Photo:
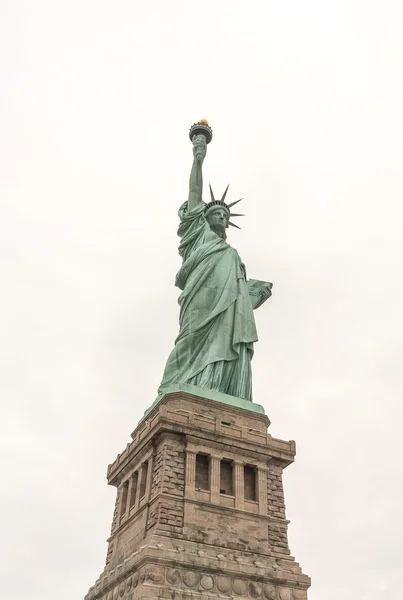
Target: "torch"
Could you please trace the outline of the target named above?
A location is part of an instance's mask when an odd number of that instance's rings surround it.
[[[211,141],[213,136],[213,132],[206,119],[202,119],[196,123],[192,125],[189,131],[189,137],[192,142],[197,135],[203,135],[208,145]],[[197,155],[197,149],[196,152],[196,159],[200,161],[201,157]]]

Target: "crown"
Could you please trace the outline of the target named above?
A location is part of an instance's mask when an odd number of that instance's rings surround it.
[[[205,205],[204,211],[205,215],[213,209],[217,207],[217,206],[225,208],[228,211],[230,219],[232,217],[244,216],[243,214],[231,213],[230,208],[242,200],[242,198],[230,204],[225,204],[225,198],[229,187],[229,183],[220,201],[215,199],[213,191],[209,184],[211,199],[211,201]],[[229,220],[229,225],[236,228],[241,229],[240,228]]]
[[[191,141],[193,141],[193,137],[201,134],[205,136],[207,145],[209,144],[213,137],[213,132],[206,119],[201,119],[196,123],[192,125],[189,131],[189,137]]]

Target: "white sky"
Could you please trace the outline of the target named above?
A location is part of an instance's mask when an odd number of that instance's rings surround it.
[[[215,133],[205,164],[205,183],[211,182],[218,195],[230,181],[229,201],[244,196],[242,231],[231,230],[229,239],[246,263],[249,276],[274,282],[273,297],[257,313],[259,337],[254,360],[254,398],[267,409],[273,436],[297,440],[297,463],[286,471],[285,479],[291,550],[313,582],[308,600],[376,600],[398,597],[402,576],[402,350],[402,316],[403,6],[401,1],[341,0],[158,1],[98,0],[3,0],[0,4],[1,301],[1,455],[4,460],[0,488],[2,525],[1,596],[7,600],[69,600],[82,598],[103,569],[115,492],[105,484],[106,467],[124,447],[140,416],[153,400],[178,327],[177,289],[172,285],[179,263],[176,233],[178,205],[186,198],[192,155],[187,129],[197,118],[208,117]]]

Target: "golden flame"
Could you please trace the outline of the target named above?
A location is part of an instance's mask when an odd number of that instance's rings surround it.
[[[206,119],[201,119],[200,118],[199,123],[202,124],[208,125],[208,120]]]

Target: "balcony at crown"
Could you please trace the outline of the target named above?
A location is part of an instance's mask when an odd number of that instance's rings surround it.
[[[132,434],[133,440],[108,468],[108,482],[118,489],[104,572],[86,596],[87,600],[104,600],[148,598],[190,598],[190,594],[203,600],[227,596],[272,600],[305,600],[310,581],[289,552],[282,478],[283,469],[294,461],[296,443],[273,438],[267,431],[270,424],[268,417],[261,413],[227,401],[221,402],[193,393],[179,390],[165,395],[151,410]]]

